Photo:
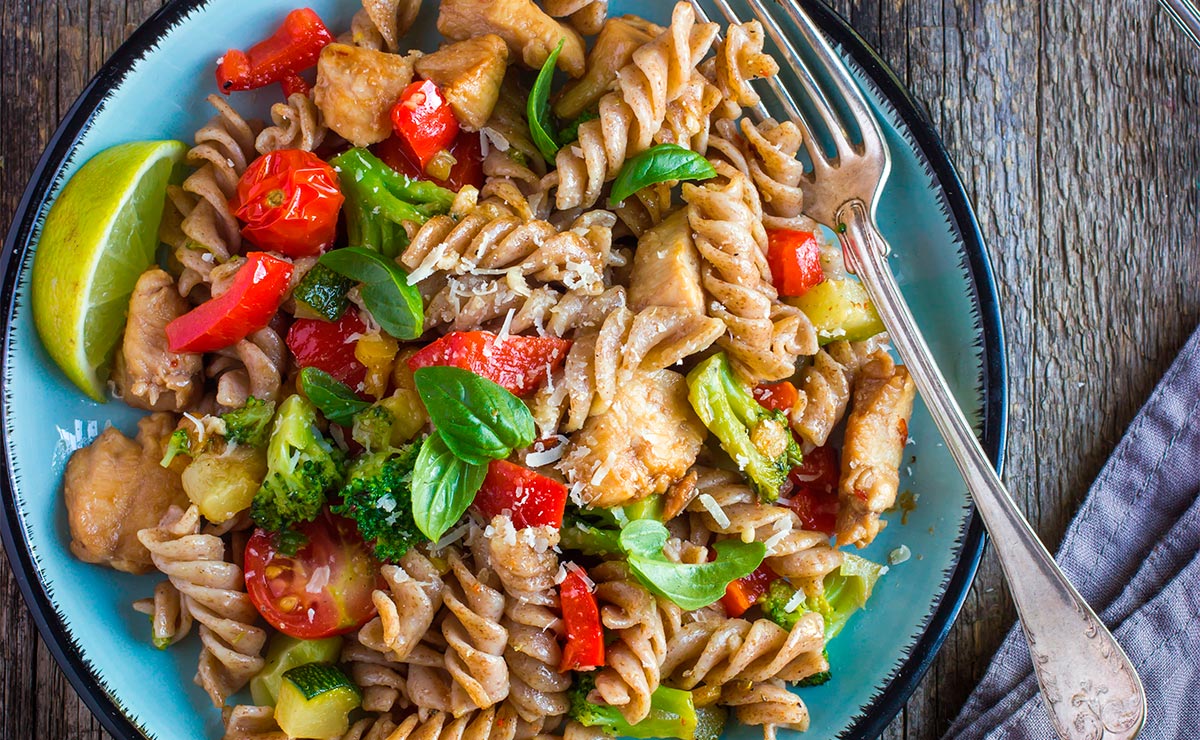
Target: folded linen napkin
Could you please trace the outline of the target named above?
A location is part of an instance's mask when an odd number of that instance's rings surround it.
[[[1055,559],[1114,634],[1139,671],[1148,697],[1147,722],[1138,740],[1200,739],[1200,578],[1200,332],[1195,332],[1125,434],[1068,530]],[[1027,646],[1017,624],[1002,643],[983,679],[945,736],[945,740],[1053,740],[1057,738],[1037,689]]]

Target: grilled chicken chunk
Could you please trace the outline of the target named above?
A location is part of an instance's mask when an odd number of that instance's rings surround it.
[[[489,34],[497,35],[506,41],[510,54],[532,69],[540,69],[561,39],[565,42],[556,66],[573,77],[580,77],[585,71],[585,47],[582,37],[573,29],[553,19],[531,0],[442,0],[437,25],[439,31],[448,38],[460,41]]]
[[[113,377],[119,397],[131,406],[154,411],[178,411],[192,407],[202,391],[202,355],[194,353],[174,353],[169,350],[165,327],[172,321],[191,309],[186,299],[179,295],[174,278],[161,269],[151,268],[140,277],[130,298],[128,319],[121,348],[117,355]]]
[[[415,71],[422,77],[433,81],[440,87],[459,121],[465,129],[472,131],[482,128],[491,116],[496,105],[507,68],[508,48],[503,39],[495,34],[485,35],[450,44],[433,53],[420,57],[415,63]]]
[[[651,306],[682,307],[700,316],[706,315],[701,277],[699,254],[694,243],[686,209],[681,209],[639,238],[630,278],[630,308],[636,312]]]
[[[393,129],[389,113],[413,77],[413,58],[364,48],[335,43],[322,49],[317,68],[317,80],[313,92],[313,98],[329,128],[356,146],[366,146],[388,139]]]
[[[898,490],[900,465],[904,451],[915,392],[915,384],[905,366],[891,364],[890,359],[874,359],[862,367],[856,380],[852,408],[846,424],[839,489],[839,511],[836,526],[838,546],[854,544],[861,548],[867,546],[885,525],[879,516],[894,505]]]
[[[170,414],[157,413],[140,420],[136,440],[130,439],[114,428],[108,428],[89,446],[75,452],[68,462],[64,482],[64,494],[71,537],[70,550],[81,560],[132,573],[145,573],[153,569],[149,553],[136,537],[139,529],[156,526],[171,505],[186,507],[189,503],[181,482],[181,472],[189,459],[185,456],[177,457],[168,469],[159,465],[176,424]]]
[[[706,434],[705,428],[690,406],[686,381],[682,375],[667,369],[649,373],[639,371],[624,385],[607,412],[590,417],[582,428],[572,436],[559,467],[571,480],[582,483],[581,497],[585,502],[602,507],[614,506],[667,490],[670,485],[683,477],[696,459]]]

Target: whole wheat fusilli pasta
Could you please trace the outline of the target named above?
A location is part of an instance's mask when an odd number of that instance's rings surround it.
[[[747,178],[724,162],[716,162],[721,179],[699,185],[685,184],[683,189],[690,223],[696,234],[696,245],[704,262],[702,269],[704,287],[711,296],[710,315],[724,322],[729,332],[718,341],[728,352],[736,371],[752,383],[786,378],[793,374],[798,356],[813,354],[818,348],[816,332],[810,320],[801,311],[778,300],[766,261],[766,236],[761,224],[761,210],[756,193]]]
[[[200,533],[200,514],[194,505],[185,512],[173,506],[159,526],[139,531],[138,538],[150,553],[156,568],[165,574],[184,599],[187,610],[200,626],[202,646],[197,681],[219,708],[231,694],[241,689],[262,667],[261,651],[267,634],[255,624],[259,614],[244,591],[244,581],[241,568],[226,561],[226,545],[220,538]]]
[[[681,688],[690,689],[699,685],[720,686],[733,681],[763,682],[772,679],[796,681],[827,669],[828,663],[821,653],[825,642],[823,621],[819,613],[810,612],[802,615],[789,633],[769,619],[748,620],[738,619],[696,621],[683,627],[668,646],[661,668],[665,681]]]

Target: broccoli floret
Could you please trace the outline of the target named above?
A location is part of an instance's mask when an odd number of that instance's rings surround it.
[[[766,409],[755,400],[750,390],[735,377],[725,353],[717,353],[701,363],[688,374],[689,399],[697,414],[706,426],[719,440],[722,448],[736,463],[761,498],[766,501],[776,500],[790,470],[801,462],[801,451],[790,431],[786,416],[781,412]]]
[[[169,438],[165,454],[159,464],[164,468],[169,468],[176,456],[180,454],[191,456],[191,441],[189,436],[185,430],[179,429],[172,433]]]
[[[324,438],[316,424],[316,411],[312,404],[299,395],[291,395],[280,406],[267,447],[268,472],[252,503],[251,513],[256,525],[272,531],[279,531],[316,518],[326,501],[327,494],[341,483],[344,466],[344,455]]]
[[[865,605],[878,578],[886,571],[884,567],[852,554],[844,553],[843,565],[838,569],[828,574],[822,581],[822,593],[810,594],[791,611],[786,608],[792,601],[797,589],[783,579],[775,580],[758,603],[766,616],[789,632],[802,615],[808,612],[820,613],[825,623],[826,640],[830,640],[840,632],[852,614]]]
[[[402,224],[406,220],[420,225],[434,215],[447,213],[455,197],[453,192],[429,182],[411,179],[395,171],[364,148],[354,148],[339,155],[330,161],[340,173],[340,183],[345,202],[343,210],[349,245],[371,248],[392,260],[408,245],[408,235]]]
[[[415,524],[411,506],[411,487],[412,475],[421,444],[416,442],[399,449],[389,448],[382,451],[370,452],[357,459],[350,467],[346,483],[341,492],[342,502],[332,507],[332,511],[355,521],[364,540],[372,544],[377,558],[388,563],[398,561],[414,545],[427,539]]]
[[[592,703],[587,698],[595,687],[595,672],[579,672],[576,676],[568,695],[570,700],[569,716],[584,726],[601,728],[614,735],[635,738],[678,738],[682,740],[694,740],[697,726],[697,715],[691,692],[660,686],[650,695],[651,705],[649,716],[634,724],[628,723],[616,707]]]
[[[373,452],[387,449],[391,446],[392,430],[397,418],[387,409],[381,405],[373,405],[353,416],[352,438],[366,449]]]
[[[809,610],[803,600],[792,612],[786,609],[798,590],[782,578],[772,582],[765,593],[758,602],[765,616],[773,621],[784,629],[790,632],[801,616]]]
[[[243,407],[220,415],[225,425],[225,438],[231,442],[258,447],[264,446],[268,440],[271,421],[274,415],[276,404],[272,401],[264,401],[251,396]]]

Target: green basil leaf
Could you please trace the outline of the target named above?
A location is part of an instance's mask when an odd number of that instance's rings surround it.
[[[535,436],[535,425],[531,412],[522,401],[506,389],[492,381],[462,368],[446,366],[433,366],[418,369],[414,374],[415,385],[434,424],[446,445],[456,456],[469,463],[484,464],[493,459],[505,459],[514,449],[531,445]]]
[[[660,144],[644,151],[625,162],[612,184],[609,200],[610,205],[615,206],[645,187],[662,182],[688,180],[703,180],[715,177],[717,173],[712,164],[702,155],[675,144]]]
[[[440,435],[435,433],[425,439],[417,456],[411,485],[412,511],[416,525],[431,541],[437,542],[447,530],[461,518],[473,501],[487,473],[487,465],[467,463],[451,452]]]
[[[372,405],[357,396],[348,386],[334,378],[329,373],[314,367],[305,367],[299,374],[300,389],[330,422],[346,425],[352,423],[353,416]]]
[[[549,108],[550,87],[556,66],[557,60],[565,42],[565,38],[560,40],[541,68],[528,98],[526,111],[532,140],[548,163],[553,161],[559,149],[555,127],[551,118]]]
[[[408,283],[408,275],[400,266],[373,250],[361,247],[349,247],[331,251],[320,257],[319,264],[360,283],[360,292],[365,306],[384,331],[397,339],[410,340],[418,338],[424,332],[424,308],[422,298],[417,287]]]
[[[631,570],[649,590],[672,601],[686,610],[695,610],[714,603],[724,595],[728,584],[753,572],[761,563],[766,553],[765,545],[759,542],[746,543],[739,540],[724,540],[716,543],[717,559],[713,562],[698,564],[679,564],[666,558],[662,550],[668,539],[668,531],[662,523],[651,519],[642,519],[631,522],[622,529],[619,540],[621,548],[626,551]]]

